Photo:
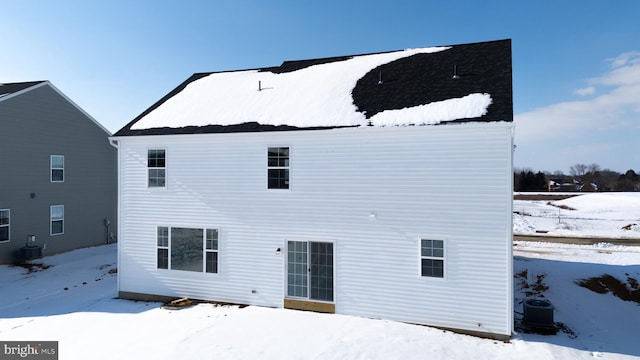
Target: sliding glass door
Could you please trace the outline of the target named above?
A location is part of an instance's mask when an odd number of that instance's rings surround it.
[[[310,300],[316,300],[332,302],[334,298],[334,288],[333,279],[334,275],[333,264],[333,243],[323,242],[287,241],[287,297],[306,298]]]

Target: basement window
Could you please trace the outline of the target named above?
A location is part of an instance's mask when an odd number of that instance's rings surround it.
[[[444,241],[442,240],[421,239],[421,277],[433,277],[444,278]]]

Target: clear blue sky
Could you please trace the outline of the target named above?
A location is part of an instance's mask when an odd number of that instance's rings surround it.
[[[516,140],[515,167],[567,172],[574,163],[595,163],[615,171],[640,170],[640,0],[596,1],[498,0],[476,1],[408,1],[342,0],[306,1],[270,0],[170,1],[0,0],[0,83],[40,80],[48,80],[113,133],[194,73],[252,68],[279,65],[282,61],[464,43],[509,38],[513,39],[513,73]]]

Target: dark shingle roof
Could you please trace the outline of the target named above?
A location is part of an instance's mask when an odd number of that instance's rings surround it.
[[[303,69],[314,65],[318,65],[347,60],[353,57],[354,55],[350,56],[343,56],[326,58],[291,61],[284,61],[280,66],[271,68],[261,69],[261,71],[269,71],[278,74],[291,72]]]
[[[0,84],[0,96],[14,93],[28,88],[41,83],[46,82],[44,81],[34,81],[30,82],[10,83]]]
[[[456,45],[445,51],[417,54],[396,60],[372,69],[363,77],[359,79],[352,91],[353,105],[368,118],[385,110],[402,109],[465,96],[474,93],[485,93],[490,94],[492,102],[485,115],[477,118],[456,119],[452,122],[490,121],[513,121],[511,47],[511,39]],[[216,72],[195,74],[181,84],[117,132],[115,136],[200,133],[272,131],[301,129],[314,130],[327,127],[300,128],[285,125],[279,126],[259,124],[255,122],[224,126],[220,125],[194,126],[179,128],[162,127],[136,130],[130,129],[133,125],[168,100],[182,91],[189,84]],[[315,65],[343,61],[359,56],[372,54],[354,55],[295,61],[285,61],[280,66],[252,70],[266,71],[278,74],[297,71]],[[454,72],[457,78],[453,79]]]
[[[369,118],[383,110],[401,109],[444,100],[463,97],[471,93],[489,93],[493,101],[485,116],[473,119],[460,119],[467,121],[513,121],[511,66],[511,53],[510,40],[499,41],[453,46],[450,50],[433,53],[418,54],[391,62],[373,69],[359,80],[352,93],[355,106]]]

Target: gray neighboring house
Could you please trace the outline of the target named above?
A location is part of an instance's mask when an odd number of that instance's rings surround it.
[[[117,198],[117,150],[108,142],[109,132],[48,81],[0,84],[0,263],[8,263],[115,241]]]

